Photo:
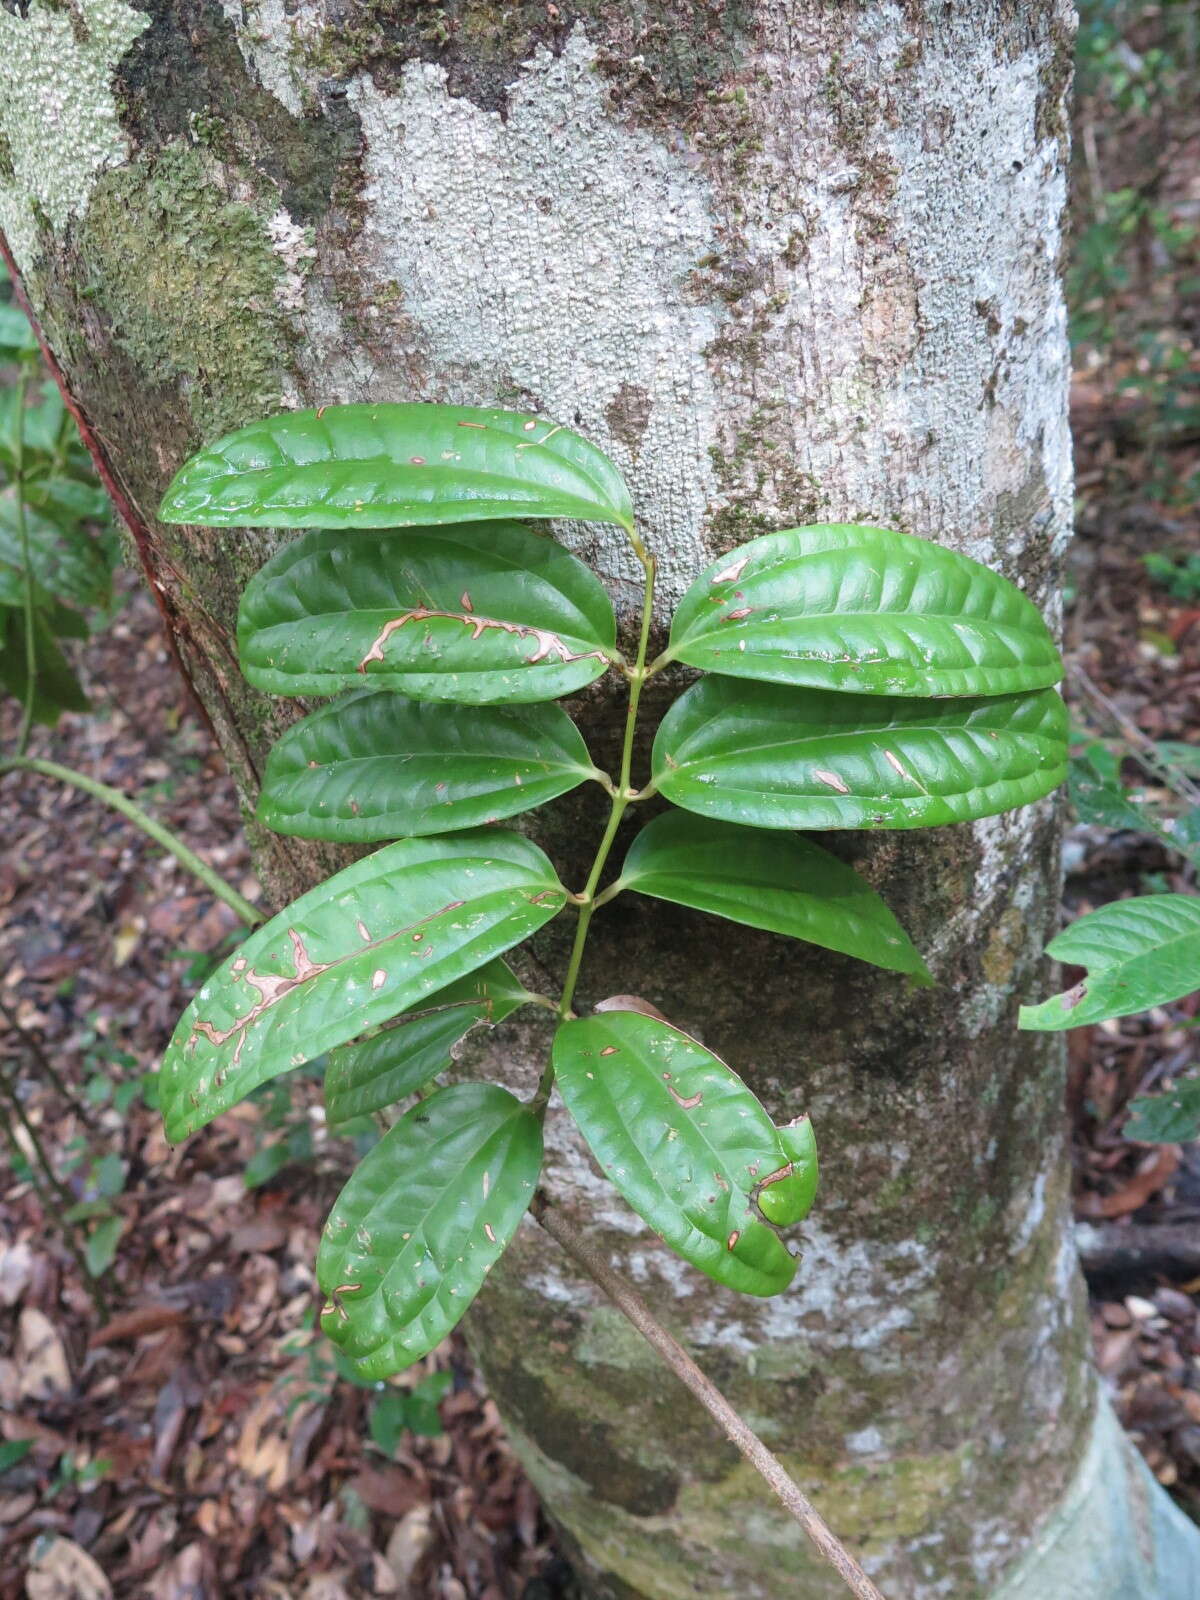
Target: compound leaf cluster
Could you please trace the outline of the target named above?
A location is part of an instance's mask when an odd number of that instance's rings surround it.
[[[250,937],[203,987],[181,1021],[163,1063],[161,1101],[169,1135],[181,1139],[279,1073],[324,1058],[327,1113],[336,1124],[418,1097],[351,1175],[328,1220],[316,1268],[327,1302],[321,1323],[366,1380],[384,1377],[426,1354],[457,1322],[516,1229],[539,1183],[545,1092],[526,1104],[492,1083],[437,1084],[465,1035],[534,1003],[560,1012],[550,1071],[570,1115],[620,1193],[676,1252],[721,1284],[758,1296],[782,1292],[797,1266],[780,1232],[806,1215],[817,1189],[816,1139],[807,1116],[778,1128],[738,1074],[701,1044],[627,995],[574,1015],[575,958],[561,1002],[527,991],[501,957],[570,905],[580,915],[579,951],[595,906],[627,890],[818,945],[929,984],[925,962],[876,890],[804,833],[843,828],[917,828],[972,820],[1036,800],[1061,783],[1067,762],[1058,650],[1034,605],[1002,576],[952,551],[892,530],[839,524],[782,530],[725,554],[696,579],[676,610],[665,651],[646,663],[654,567],[636,534],[629,491],[612,461],[577,433],[526,413],[431,404],[325,406],[257,421],[191,457],[165,494],[162,517],[195,524],[309,529],[264,565],[244,592],[237,631],[241,666],[250,683],[275,695],[334,698],[297,721],[271,750],[257,815],[276,832],[380,848],[308,893]],[[657,794],[670,804],[638,833],[609,887],[570,893],[536,844],[497,825],[592,781],[608,790],[615,810],[594,871],[597,881],[623,808]],[[634,661],[621,652],[613,604],[600,580],[541,526],[554,518],[622,526],[647,568],[646,622]],[[629,679],[632,704],[621,776],[601,771],[560,700],[614,671]],[[627,775],[641,684],[666,668],[698,670],[656,730],[649,784],[634,792]]]

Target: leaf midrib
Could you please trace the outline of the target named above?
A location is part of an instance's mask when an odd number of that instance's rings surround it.
[[[793,737],[758,743],[749,743],[734,751],[717,753],[712,756],[699,757],[687,754],[686,734],[684,744],[671,753],[676,761],[676,772],[687,764],[701,760],[730,761],[747,754],[794,748],[813,743],[834,744],[865,737],[884,738],[893,732],[946,736],[948,732],[980,736],[975,729],[961,727],[948,730],[936,724],[917,724],[903,723],[893,725],[887,729],[859,729],[849,728],[833,733],[821,733],[802,740]],[[993,732],[1010,739],[1037,739],[1047,743],[1055,743],[1053,735],[1001,727],[981,730],[982,734]]]
[[[430,1217],[462,1181],[463,1172],[470,1166],[476,1166],[485,1152],[490,1153],[497,1140],[506,1135],[512,1140],[517,1123],[524,1109],[518,1102],[511,1110],[507,1110],[502,1124],[493,1128],[484,1142],[476,1147],[454,1175],[443,1185],[416,1222],[412,1223],[409,1239],[401,1241],[401,1249],[384,1268],[375,1287],[364,1301],[350,1301],[348,1305],[365,1304],[376,1295],[383,1296],[414,1250],[428,1248],[434,1253],[426,1234]],[[405,1329],[397,1329],[363,1351],[354,1353],[354,1360],[364,1360],[402,1335]],[[393,1186],[354,1225],[367,1229],[374,1214],[397,1190]],[[444,1275],[437,1287],[412,1320],[421,1316],[428,1305],[435,1301],[441,1303],[448,1286]],[[341,1260],[341,1271],[349,1271],[344,1254]]]

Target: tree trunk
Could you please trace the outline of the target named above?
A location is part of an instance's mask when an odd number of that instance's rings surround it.
[[[276,542],[270,535],[158,527],[152,513],[171,472],[199,441],[281,405],[409,397],[521,405],[574,424],[620,460],[662,570],[660,632],[690,576],[711,556],[762,531],[812,520],[862,520],[906,529],[1001,567],[1050,611],[1071,516],[1065,320],[1059,281],[1073,16],[1063,0],[851,6],[813,0],[587,0],[534,3],[224,0],[71,0],[70,7],[30,0],[27,15],[0,10],[0,221],[52,350],[130,513],[136,544],[187,671],[250,802],[271,736],[290,714],[240,682],[232,634],[239,588]],[[1181,1597],[1200,1584],[1196,1539],[1122,1444],[1092,1378],[1070,1231],[1059,1049],[1015,1032],[1016,998],[1045,988],[1039,950],[1058,913],[1057,819],[1050,803],[971,827],[834,842],[883,889],[940,980],[931,992],[842,958],[634,898],[598,917],[580,1000],[636,990],[728,1058],[779,1117],[810,1110],[822,1141],[824,1184],[794,1290],[766,1303],[725,1294],[668,1254],[601,1181],[560,1117],[550,1118],[548,1181],[759,1428],[892,1596]],[[525,1462],[597,1597],[840,1594],[710,1424],[530,1224],[472,1316],[474,1345]],[[579,879],[599,823],[588,802],[557,805],[542,832],[568,883]],[[574,526],[562,536],[609,580],[630,622],[634,571],[613,529]],[[537,1022],[498,1030],[479,1065],[525,1087],[549,1041]],[[321,849],[261,838],[263,879],[280,902],[333,862]],[[597,754],[612,747],[616,707],[593,694],[582,713]],[[534,940],[530,961],[560,978],[565,938],[556,925]]]

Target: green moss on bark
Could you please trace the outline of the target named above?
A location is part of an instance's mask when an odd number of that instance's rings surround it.
[[[82,292],[111,326],[114,337],[149,383],[181,383],[200,434],[208,437],[278,407],[287,363],[288,323],[275,298],[285,271],[267,236],[265,210],[227,198],[197,150],[180,144],[101,178],[76,243],[89,278]]]

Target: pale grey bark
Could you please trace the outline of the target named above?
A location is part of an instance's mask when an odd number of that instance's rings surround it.
[[[621,461],[664,576],[659,621],[703,561],[766,528],[819,519],[877,521],[945,542],[1004,569],[1051,613],[1071,512],[1061,265],[1071,13],[1064,1],[850,5],[791,0],[493,7],[471,1],[388,13],[309,0],[223,0],[223,11],[174,0],[147,19],[122,0],[78,0],[79,27],[33,0],[27,18],[0,13],[0,217],[54,345],[145,527],[141,546],[191,672],[249,795],[277,714],[238,684],[229,649],[237,591],[267,540],[155,528],[149,515],[171,470],[198,438],[281,404],[412,397],[520,403],[577,425]],[[985,1596],[1033,1549],[1012,1596],[1043,1600],[1038,1569],[1095,1532],[1096,1453],[1117,1449],[1097,1414],[1071,1236],[1057,1047],[1015,1034],[1016,999],[1042,983],[1039,948],[1057,913],[1056,819],[1049,804],[969,828],[838,844],[880,884],[928,957],[941,987],[910,994],[891,976],[683,913],[618,900],[599,919],[580,1000],[636,989],[728,1057],[776,1113],[813,1112],[826,1172],[795,1288],[776,1302],[741,1301],[698,1279],[645,1232],[600,1179],[560,1115],[551,1116],[548,1182],[735,1399],[892,1596]],[[521,1451],[597,1596],[835,1595],[789,1526],[598,1297],[527,1229],[473,1318],[475,1344]],[[1176,1526],[1155,1501],[1138,1593],[1191,1594],[1196,1544],[1179,1535],[1172,1588],[1155,1542]],[[574,527],[562,535],[612,582],[628,618],[634,568],[612,529]],[[506,1026],[482,1061],[512,1082],[530,1083],[548,1038],[537,1023]],[[581,801],[557,806],[542,835],[569,877],[579,873],[598,820]],[[311,881],[313,852],[264,840],[261,864],[278,896]],[[582,710],[599,756],[612,744],[616,707],[596,696]],[[538,969],[561,973],[564,943],[553,928],[533,948]],[[1116,1561],[1088,1583],[1095,1600],[1125,1600]],[[1138,1502],[1137,1475],[1110,1492],[1123,1517]],[[49,51],[73,86],[58,97],[43,68]]]

